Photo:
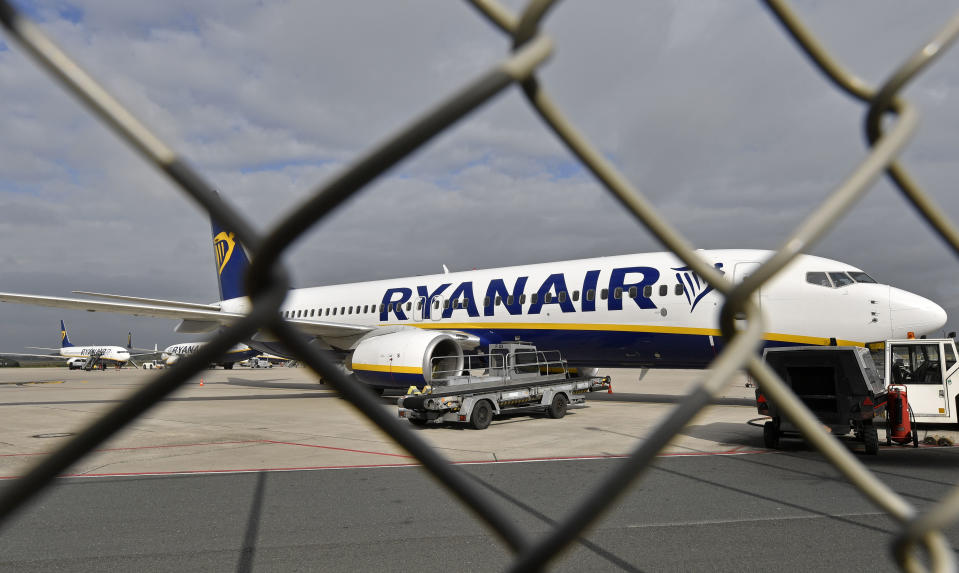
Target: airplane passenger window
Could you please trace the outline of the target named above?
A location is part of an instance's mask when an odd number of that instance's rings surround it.
[[[406,310],[409,311],[412,309],[412,304],[411,302],[407,302],[406,306]]]
[[[573,291],[572,300],[573,301],[575,302],[579,300],[579,292],[580,291],[577,290]]]
[[[522,305],[526,303],[526,297],[525,293],[520,295],[520,305]]]
[[[537,302],[538,297],[538,293],[531,293],[530,296],[530,303],[532,304],[536,304]]]
[[[500,296],[496,296],[495,299],[495,305],[500,307],[502,300]],[[511,300],[510,303],[511,305]]]
[[[514,296],[512,295],[508,295],[506,304],[509,305],[513,305],[514,303]]]
[[[352,314],[353,312],[353,306],[349,306],[351,307],[348,307],[348,314]]]
[[[433,308],[435,309],[439,309],[439,300],[434,300],[433,303]]]
[[[594,301],[595,297],[595,293],[594,289],[589,289],[586,293],[586,300],[589,301]]]
[[[385,309],[385,305],[382,303],[380,303],[379,307],[379,311],[382,313]],[[335,309],[334,312],[335,314]]]
[[[858,271],[849,271],[847,274],[855,281],[858,283],[878,283],[874,279],[864,272]]]
[[[340,310],[340,315],[345,314],[345,307],[341,307]]]
[[[842,272],[830,272],[829,275],[837,289],[855,283],[846,273]]]
[[[620,287],[618,287],[614,289],[614,294],[613,292],[614,299],[618,300],[622,299],[623,289]]]
[[[608,298],[608,289],[602,289],[601,292],[601,299],[603,300],[607,300]]]
[[[561,291],[558,295],[559,300],[562,304],[562,302],[566,302],[567,298],[567,294],[566,291]]]
[[[831,287],[832,286],[825,272],[806,272],[806,283],[827,287]]]
[[[659,295],[662,296],[666,296],[668,293],[668,286],[664,284],[660,286],[659,291]]]
[[[448,299],[443,301],[443,308],[445,309],[449,309],[450,307],[450,299],[449,301]]]
[[[635,286],[629,288],[628,295],[631,298],[636,298],[636,297],[638,293],[638,288]],[[645,287],[644,288],[644,295],[647,288],[651,291],[651,287],[647,286]]]
[[[421,299],[417,302],[416,309],[418,310],[422,310],[423,306],[423,299]]]
[[[464,308],[468,306],[469,304],[469,300],[471,300],[467,297],[462,300],[462,304],[461,308]]]
[[[487,296],[485,298],[484,296],[483,306],[486,307],[490,305],[490,298],[491,297]]]
[[[647,284],[644,288],[643,292],[643,296],[647,298],[649,298],[652,294],[652,286]],[[632,287],[631,289],[631,297],[635,297],[635,294],[632,293]]]
[[[682,295],[684,292],[684,288],[683,284],[679,283],[675,285],[675,287],[674,291],[676,295]]]
[[[332,314],[335,316],[337,313],[337,308],[334,307],[332,310]]]
[[[545,293],[544,296],[544,303],[550,303],[552,300],[552,293]]]

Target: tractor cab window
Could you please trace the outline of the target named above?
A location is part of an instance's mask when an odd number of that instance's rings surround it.
[[[893,362],[891,371],[894,384],[926,384],[935,385],[942,384],[942,376],[939,349],[939,343],[930,343],[926,344],[914,344],[894,346],[891,353]]]

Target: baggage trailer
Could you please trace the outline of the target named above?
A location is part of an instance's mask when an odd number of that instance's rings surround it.
[[[877,425],[882,419],[886,403],[886,391],[868,349],[859,347],[841,347],[805,346],[766,349],[763,358],[799,398],[834,435],[847,435],[851,430],[857,439],[863,440],[866,454],[874,455],[878,453],[879,445]],[[758,412],[773,419],[764,424],[764,442],[767,448],[777,449],[782,435],[798,433],[798,429],[785,419],[777,405],[763,395],[759,387],[756,391]]]
[[[552,418],[563,418],[568,408],[586,407],[584,393],[610,389],[609,377],[586,376],[572,376],[564,360],[558,351],[538,351],[532,344],[517,342],[489,345],[489,354],[466,355],[463,369],[449,372],[433,370],[433,385],[420,390],[412,386],[405,396],[398,398],[399,417],[408,419],[413,425],[441,424],[447,422],[467,422],[475,429],[486,429],[495,415],[508,412],[545,412]],[[444,357],[433,358],[433,366],[443,363]]]

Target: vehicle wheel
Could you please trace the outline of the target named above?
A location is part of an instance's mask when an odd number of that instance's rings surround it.
[[[567,409],[568,401],[565,395],[561,393],[556,393],[553,398],[550,405],[547,409],[547,414],[554,419],[559,419],[565,416]]]
[[[492,406],[488,400],[482,400],[473,407],[470,419],[470,423],[473,428],[479,430],[485,429],[489,426],[493,416]]]
[[[223,366],[223,368],[227,370],[231,370],[233,368],[234,364],[235,363],[229,362],[231,363],[225,363]]]
[[[772,421],[767,421],[763,427],[764,433],[763,431],[764,445],[770,449],[779,449],[780,435],[775,423]]]
[[[912,439],[914,447],[914,448],[918,448],[919,443],[918,432],[917,430],[913,429],[912,432]]]
[[[892,422],[887,419],[886,428],[886,446],[892,446],[892,441],[891,437],[892,433]]]
[[[877,429],[874,425],[870,424],[864,426],[862,431],[864,444],[865,444],[865,453],[868,455],[877,455],[879,451],[879,442]]]
[[[413,425],[422,427],[427,425],[427,421],[426,419],[416,418],[408,418],[409,422]]]

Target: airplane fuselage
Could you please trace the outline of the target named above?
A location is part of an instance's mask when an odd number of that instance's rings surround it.
[[[541,348],[561,350],[571,365],[585,366],[695,368],[707,366],[723,345],[718,325],[722,296],[671,253],[649,253],[472,271],[292,290],[282,309],[284,316],[298,320],[384,327],[400,325],[422,329],[466,332],[479,338],[482,344],[518,339],[534,343]],[[945,323],[945,313],[937,305],[919,296],[874,281],[857,268],[839,261],[804,255],[763,286],[759,301],[766,318],[766,345],[807,344],[859,344],[933,330]],[[698,252],[736,283],[755,270],[771,253],[757,250],[718,250]],[[272,354],[288,355],[280,344],[254,340],[250,346]],[[242,312],[249,306],[245,298],[222,301],[223,310]]]

